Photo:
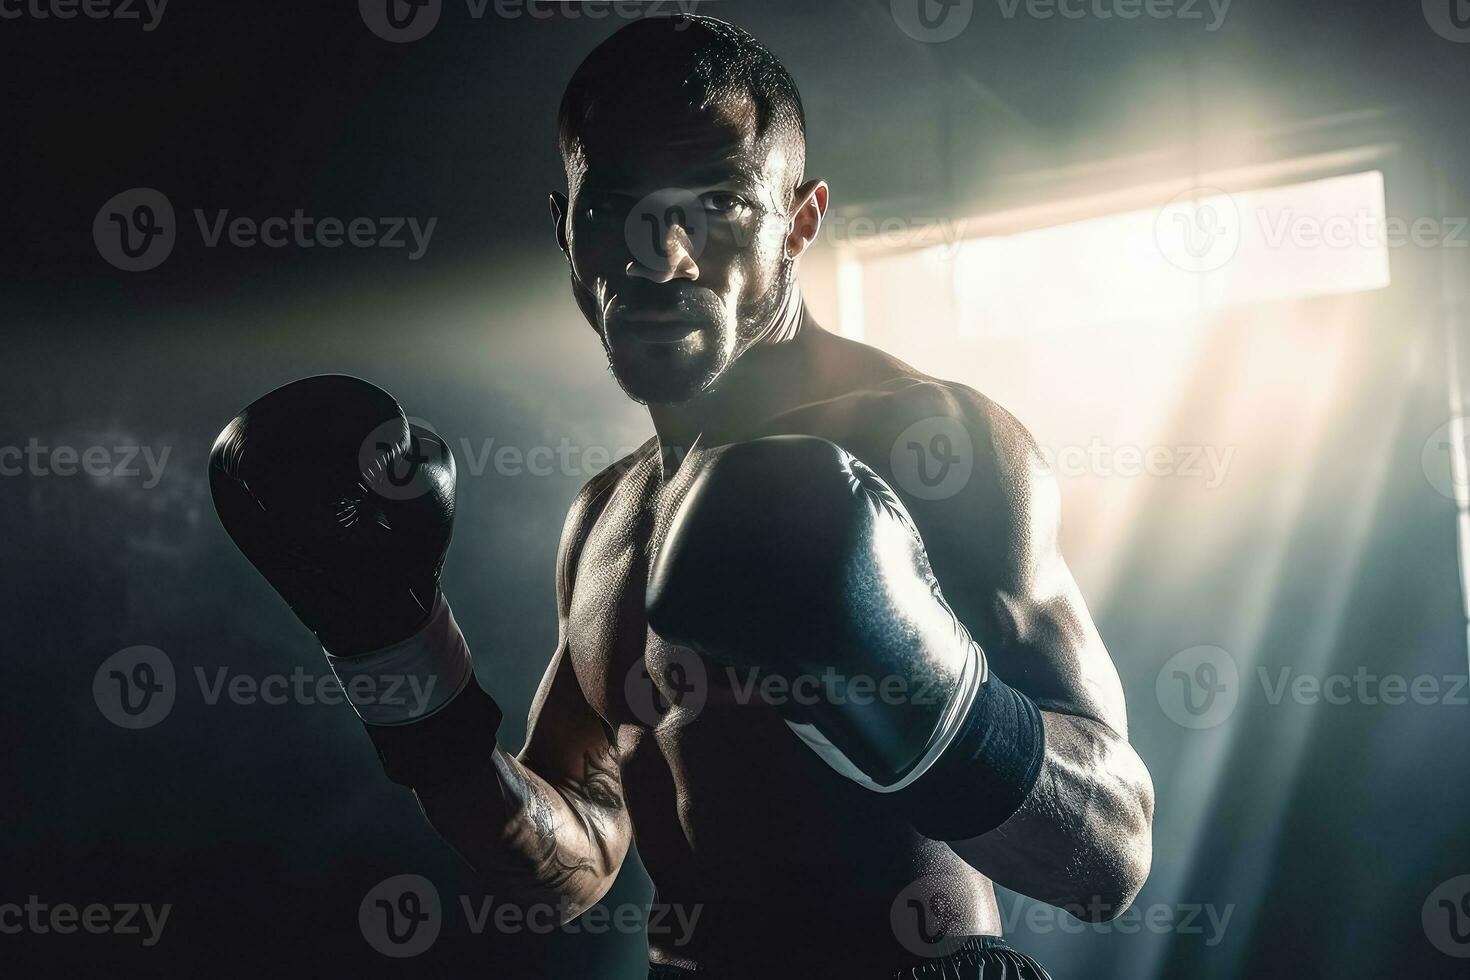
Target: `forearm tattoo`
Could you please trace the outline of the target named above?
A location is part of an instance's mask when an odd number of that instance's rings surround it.
[[[510,812],[503,839],[502,858],[486,871],[510,885],[538,890],[563,891],[581,875],[599,876],[597,830],[607,814],[624,809],[616,751],[611,747],[584,753],[582,774],[553,783],[561,798],[553,797],[516,762],[508,758],[498,765]],[[570,810],[581,822],[586,834],[558,835],[558,829]]]

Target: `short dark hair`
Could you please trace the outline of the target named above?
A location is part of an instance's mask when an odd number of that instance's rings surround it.
[[[565,155],[574,149],[574,142],[584,126],[594,119],[597,106],[622,94],[667,81],[672,73],[681,82],[690,104],[701,108],[747,98],[755,111],[756,137],[774,129],[796,138],[805,153],[805,115],[795,81],[780,61],[750,33],[723,21],[699,14],[642,18],[622,28],[596,47],[574,72],[561,100],[557,122],[559,148]]]

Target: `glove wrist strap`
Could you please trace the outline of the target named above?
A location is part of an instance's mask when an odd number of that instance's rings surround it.
[[[442,592],[437,593],[426,624],[408,638],[384,648],[348,658],[326,653],[328,663],[361,720],[369,725],[392,726],[418,723],[442,710],[474,677],[469,650]]]

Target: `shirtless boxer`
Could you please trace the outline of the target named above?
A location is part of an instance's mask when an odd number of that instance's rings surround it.
[[[568,193],[552,195],[552,218],[578,304],[605,347],[616,382],[649,410],[656,437],[587,483],[567,517],[556,570],[560,639],[531,708],[528,741],[516,756],[495,744],[500,711],[478,684],[438,580],[453,514],[453,457],[434,433],[410,424],[386,392],[345,376],[306,379],[266,395],[229,424],[216,444],[209,473],[218,511],[235,541],[318,637],[347,689],[406,672],[435,693],[415,710],[355,698],[390,779],[413,788],[432,826],[505,897],[573,917],[607,893],[634,838],[662,905],[698,910],[691,934],[650,933],[650,977],[1045,977],[1042,968],[1004,943],[992,881],[1095,921],[1121,913],[1141,887],[1151,863],[1152,782],[1129,743],[1120,681],[1057,547],[1059,493],[1026,429],[989,399],[821,329],[803,307],[795,273],[828,208],[828,185],[804,176],[804,114],[791,76],[752,36],[709,17],[644,19],[622,29],[587,57],[567,88],[558,120]],[[895,470],[934,445],[970,474],[940,494]]]

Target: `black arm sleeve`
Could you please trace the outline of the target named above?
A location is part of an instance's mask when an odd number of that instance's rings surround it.
[[[979,836],[1001,825],[1021,807],[1038,778],[1046,750],[1041,712],[1028,697],[1012,688],[992,673],[981,687],[958,735],[932,767],[898,795],[913,828],[934,840],[960,840]]]
[[[396,783],[418,789],[429,787],[461,777],[468,772],[490,765],[502,712],[490,696],[471,678],[462,691],[440,710],[428,718],[414,724],[390,726],[364,725],[375,746],[388,778]]]

